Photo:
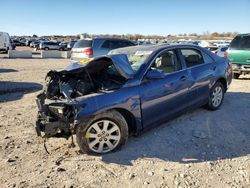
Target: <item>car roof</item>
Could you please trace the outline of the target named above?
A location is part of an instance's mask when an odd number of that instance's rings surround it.
[[[250,34],[250,33],[247,33],[243,34],[239,34],[236,36],[249,36]]]
[[[132,50],[136,49],[134,50],[149,51],[155,51],[160,50],[166,48],[175,48],[173,47],[182,48],[188,47],[201,48],[197,45],[191,44],[157,44],[155,45],[142,45],[127,47],[121,49],[126,50]]]
[[[131,41],[131,40],[124,38],[117,38],[103,37],[95,37],[97,38],[92,38],[78,39],[81,40],[118,40]]]

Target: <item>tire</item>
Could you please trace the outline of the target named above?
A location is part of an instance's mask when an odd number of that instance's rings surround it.
[[[59,48],[59,51],[64,51],[64,48]]]
[[[207,108],[210,110],[215,110],[219,109],[223,102],[224,97],[225,89],[222,83],[220,82],[216,82],[212,88],[211,88],[209,97],[209,101],[207,105]],[[216,101],[218,102],[215,102]]]
[[[47,51],[50,49],[47,47],[45,47],[44,50]]]
[[[76,139],[80,149],[82,153],[93,154],[102,154],[117,150],[121,148],[121,146],[125,144],[128,138],[128,126],[126,121],[124,117],[118,112],[114,110],[112,110],[97,115],[86,124],[79,124],[76,130]]]
[[[233,73],[233,78],[235,79],[239,79],[240,74],[238,73]]]

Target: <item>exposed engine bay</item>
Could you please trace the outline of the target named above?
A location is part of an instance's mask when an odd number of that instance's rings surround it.
[[[67,74],[60,72],[55,71],[51,71],[47,74],[46,79],[46,83],[45,88],[46,98],[54,100],[69,98],[74,98],[98,92],[114,90],[119,88],[125,83],[126,79],[121,76],[120,75],[115,68],[114,65],[108,65],[104,70],[100,70],[100,72],[96,72],[92,73],[85,69],[79,72],[67,73]]]
[[[121,71],[125,67],[121,67],[122,63],[115,66],[111,58],[106,57],[102,57],[83,64],[77,63],[73,63],[63,70],[59,71],[51,70],[47,75],[45,79],[45,85],[42,93],[37,96],[38,116],[36,124],[37,135],[45,137],[63,137],[67,138],[74,133],[74,118],[79,109],[79,105],[74,99],[78,97],[95,93],[104,93],[121,88],[126,82],[129,75]]]

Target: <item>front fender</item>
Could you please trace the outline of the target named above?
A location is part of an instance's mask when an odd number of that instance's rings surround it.
[[[128,111],[131,112],[134,117],[136,121],[137,130],[141,130],[142,129],[141,118],[141,109],[140,96],[132,91],[128,92],[128,88],[122,88],[124,89],[114,91],[107,93],[98,94],[94,96],[90,97],[86,99],[80,99],[79,102],[85,108],[81,108],[78,112],[75,117],[75,121],[77,122],[86,123],[98,114],[102,113],[109,110],[116,109],[123,109]]]

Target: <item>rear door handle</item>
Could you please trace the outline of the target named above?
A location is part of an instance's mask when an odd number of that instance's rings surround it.
[[[215,71],[217,67],[215,66],[211,69],[214,71]]]
[[[182,81],[186,81],[187,80],[187,76],[181,76],[180,79]]]

